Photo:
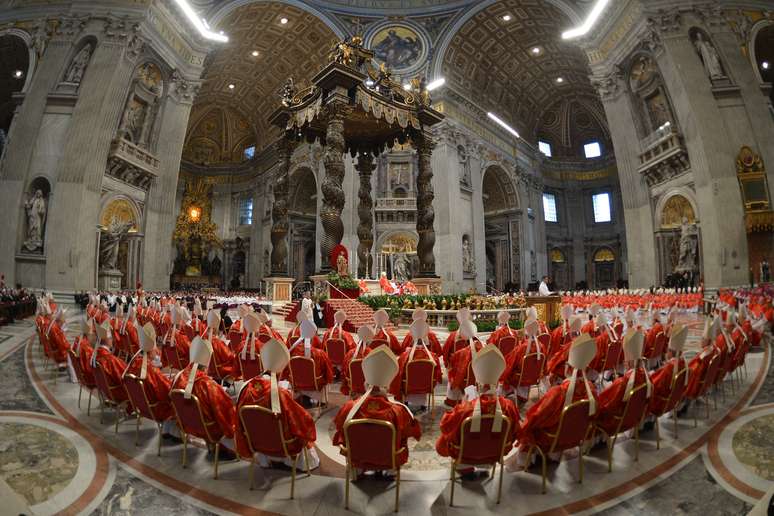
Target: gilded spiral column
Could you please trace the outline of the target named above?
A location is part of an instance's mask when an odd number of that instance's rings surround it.
[[[417,188],[417,218],[416,227],[418,235],[417,253],[419,261],[419,277],[435,277],[435,260],[433,250],[435,242],[434,221],[434,211],[433,207],[434,193],[432,182],[433,174],[431,164],[431,156],[434,143],[426,136],[420,136],[415,142],[418,159]]]
[[[358,155],[356,168],[359,173],[359,190],[358,194],[359,200],[358,208],[359,224],[357,228],[357,233],[359,241],[357,252],[358,258],[358,278],[369,278],[372,269],[373,253],[372,249],[373,245],[373,212],[372,214],[373,203],[371,195],[371,176],[375,166],[373,160],[373,156],[369,153],[361,153]]]
[[[278,152],[281,160],[280,169],[274,188],[274,199],[272,207],[272,217],[271,240],[272,245],[271,260],[271,275],[275,277],[287,277],[289,273],[288,264],[288,252],[287,237],[289,225],[288,214],[288,196],[290,163],[292,151],[292,144],[286,140],[282,140],[278,145]]]
[[[344,128],[344,112],[345,106],[334,105],[328,106],[328,121],[326,131],[326,148],[324,158],[325,175],[321,187],[323,198],[320,216],[323,233],[320,244],[321,262],[321,271],[326,272],[330,270],[330,254],[334,247],[341,243],[343,235],[343,224],[341,216],[345,201],[345,195],[342,185],[345,171],[343,157],[345,151]]]

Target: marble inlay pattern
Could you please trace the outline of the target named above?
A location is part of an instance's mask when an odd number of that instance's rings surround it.
[[[774,367],[770,366],[768,370],[767,375],[762,384],[759,391],[756,396],[751,405],[759,405],[774,402]],[[756,351],[752,351],[749,353],[756,353]]]
[[[52,414],[52,412],[42,400],[33,386],[25,368],[25,357],[26,347],[22,347],[0,362],[0,410],[28,411]]]
[[[76,474],[79,462],[77,449],[61,435],[48,429],[37,426],[17,423],[0,423],[0,473],[5,481],[12,489],[25,498],[30,505],[38,504],[51,498],[67,486]]]
[[[772,431],[774,427],[774,414],[769,414],[750,421],[745,424],[734,434],[732,444],[733,450],[738,460],[742,463],[756,475],[765,479],[774,481],[774,435]]]
[[[97,509],[92,512],[92,516],[101,516],[105,515],[116,516],[139,514],[162,514],[172,516],[195,515],[208,515],[213,513],[193,506],[182,500],[178,496],[160,490],[131,474],[120,466],[116,472],[115,480],[111,489]]]
[[[718,484],[706,470],[701,458],[697,457],[681,469],[662,481],[650,487],[645,491],[613,507],[598,513],[603,516],[637,516],[675,514],[702,514],[702,516],[715,516],[746,515],[751,509],[750,505],[728,493]]]

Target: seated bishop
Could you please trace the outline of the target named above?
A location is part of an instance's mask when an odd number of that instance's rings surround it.
[[[174,414],[169,395],[171,388],[171,380],[159,370],[160,360],[156,347],[156,336],[155,329],[151,323],[147,323],[140,328],[138,335],[140,343],[140,348],[130,360],[122,376],[131,374],[143,381],[145,388],[145,394],[150,405],[155,405],[152,412],[161,420],[165,420],[163,434],[169,436],[175,424],[170,421]]]
[[[591,336],[595,338],[598,334],[598,328],[597,319],[598,315],[602,312],[602,306],[596,303],[594,303],[589,306],[588,311],[588,320],[583,325],[580,330],[581,333],[589,334]]]
[[[385,341],[393,353],[397,356],[401,353],[403,349],[399,340],[390,329],[386,328],[387,324],[389,324],[389,315],[385,309],[379,309],[374,314],[375,327],[373,341]],[[375,342],[373,346],[379,346]]]
[[[340,390],[343,395],[350,395],[352,390],[351,385],[351,373],[350,366],[353,360],[362,360],[370,353],[371,349],[370,344],[374,334],[373,328],[364,325],[359,328],[357,334],[357,341],[355,347],[346,354],[343,361],[341,373],[341,385]]]
[[[462,400],[463,396],[463,390],[470,385],[475,385],[475,378],[470,367],[471,362],[476,355],[484,346],[476,337],[476,327],[472,320],[467,319],[460,322],[459,333],[459,338],[464,339],[468,344],[455,352],[451,357],[448,369],[448,376],[447,397],[444,404],[452,407]]]
[[[409,379],[407,366],[413,361],[430,360],[434,363],[432,382],[433,389],[442,382],[442,373],[439,360],[436,354],[429,349],[429,326],[420,312],[420,317],[416,318],[409,329],[412,336],[412,345],[403,351],[398,358],[399,372],[395,377],[390,387],[390,391],[398,400],[403,401],[410,406],[419,407],[421,411],[427,406],[427,394],[422,393],[416,394],[407,394],[407,383]],[[425,312],[421,309],[416,309],[415,312],[420,311]]]
[[[68,353],[71,347],[65,334],[67,329],[66,322],[67,311],[63,308],[59,308],[54,316],[49,323],[46,331],[49,344],[49,348],[52,355],[51,357],[58,365],[61,371],[67,367]]]
[[[187,311],[184,307],[175,305],[168,305],[170,308],[169,313],[171,325],[163,339],[162,344],[165,348],[169,348],[166,353],[162,351],[162,363],[164,367],[177,366],[170,363],[167,353],[171,353],[171,348],[174,348],[177,358],[181,363],[181,365],[185,365],[189,357],[191,341],[182,329],[187,324]]]
[[[661,322],[661,316],[658,309],[654,309],[652,304],[650,309],[651,325],[645,334],[644,351],[649,357],[656,344],[656,339],[659,334],[664,331],[664,327]]]
[[[545,372],[550,375],[549,378],[552,383],[557,383],[566,377],[567,371],[567,365],[573,341],[581,334],[583,325],[583,316],[571,316],[568,336],[565,336],[566,344],[555,353],[548,361]]]
[[[609,346],[618,343],[619,339],[614,326],[615,321],[607,313],[601,312],[597,317],[597,324],[599,329],[598,334],[595,340],[597,347],[597,352],[593,361],[589,366],[590,374],[593,381],[596,373],[603,373],[602,369],[606,364],[606,359],[608,355],[608,350]]]
[[[113,354],[113,334],[111,325],[109,320],[105,320],[102,324],[96,326],[96,330],[98,342],[96,347],[93,350],[90,362],[93,371],[99,365],[104,373],[109,385],[112,386],[122,384],[123,374],[127,366],[125,362]],[[116,402],[128,401],[128,395],[124,389],[115,389],[111,392]],[[132,410],[127,406],[127,413]]]
[[[196,297],[194,300],[193,311],[193,317],[191,321],[191,326],[193,330],[194,335],[198,335],[200,336],[206,331],[208,326],[205,323],[205,316],[202,304],[200,298]]]
[[[353,337],[349,332],[345,331],[343,327],[347,319],[347,314],[342,310],[338,310],[334,315],[334,325],[324,332],[322,339],[322,348],[327,350],[327,343],[329,339],[338,339],[344,341],[345,349],[347,352],[355,347],[355,341]]]
[[[626,364],[626,370],[624,374],[617,378],[600,393],[596,423],[600,427],[609,435],[615,434],[620,420],[624,415],[631,391],[644,385],[646,390],[646,397],[650,400],[653,391],[652,383],[645,366],[643,357],[644,333],[630,328],[624,336],[623,341],[623,351]]]
[[[137,327],[137,313],[134,305],[130,305],[128,309],[127,314],[118,328],[118,332],[124,339],[126,347],[131,356],[132,355],[136,354],[140,348],[139,337]],[[155,334],[155,327],[154,329],[154,336]]]
[[[436,334],[428,326],[428,330],[426,347],[436,355],[440,357],[443,353],[443,348]],[[412,316],[412,322],[420,319],[427,322],[427,312],[421,308],[414,309]],[[401,344],[401,346],[404,351],[413,345],[413,336],[411,332],[408,332],[405,336]]]
[[[498,324],[496,329],[491,333],[487,339],[487,344],[493,344],[502,350],[500,344],[500,340],[504,337],[511,337],[518,340],[518,333],[510,327],[509,321],[511,317],[509,312],[504,310],[497,313],[497,320]]]
[[[459,328],[463,321],[471,319],[471,317],[469,309],[465,307],[457,311],[456,318],[458,325],[458,329],[451,331],[444,343],[442,351],[442,357],[447,367],[450,364],[451,358],[455,351],[467,346],[466,340],[460,335]],[[478,337],[474,340],[478,341]]]
[[[572,373],[558,385],[552,387],[528,409],[521,427],[521,433],[518,444],[519,448],[519,455],[508,463],[521,466],[525,459],[526,453],[530,446],[536,445],[547,451],[553,442],[553,436],[557,431],[564,408],[575,402],[586,399],[590,401],[589,412],[592,417],[596,414],[598,401],[594,384],[586,377],[586,368],[593,359],[596,352],[596,345],[594,340],[589,334],[582,334],[572,341],[568,358],[568,364],[572,369]],[[560,456],[547,454],[553,460],[558,460]]]
[[[96,385],[94,377],[94,373],[91,364],[91,357],[97,341],[96,334],[92,320],[84,316],[80,322],[80,326],[81,334],[74,340],[72,349],[80,365],[82,375],[84,382],[84,387],[92,387]]]
[[[667,359],[662,366],[651,374],[651,379],[653,386],[653,395],[650,402],[650,412],[659,415],[663,414],[666,405],[673,388],[673,384],[676,379],[679,372],[686,368],[686,363],[682,355],[688,332],[688,327],[677,324],[672,328],[668,346]],[[689,375],[687,373],[684,377],[685,387],[688,385]]]
[[[311,310],[300,310],[296,315],[296,324],[291,331],[287,334],[286,344],[289,348],[301,338],[301,328],[302,322],[306,320],[314,322],[312,311]],[[322,341],[316,334],[311,338],[310,343],[313,348],[321,350],[323,349]]]
[[[524,326],[524,337],[510,353],[505,357],[507,365],[503,375],[503,386],[506,392],[513,391],[519,403],[525,403],[528,399],[531,385],[538,383],[542,371],[525,371],[523,367],[529,367],[529,362],[524,361],[525,357],[534,354],[536,359],[535,363],[545,366],[546,352],[543,344],[537,339],[540,327],[536,319],[528,319]],[[530,382],[524,382],[527,378]]]
[[[494,346],[486,346],[471,363],[477,382],[476,388],[469,388],[470,396],[444,415],[440,423],[441,435],[436,443],[436,449],[439,455],[444,457],[457,456],[460,444],[462,425],[467,418],[472,417],[470,431],[475,433],[480,431],[482,415],[494,415],[491,432],[505,431],[504,417],[508,417],[509,423],[508,436],[506,440],[506,456],[520,433],[520,417],[518,409],[512,401],[498,394],[498,383],[506,368],[506,361],[499,349]],[[457,471],[467,480],[477,477],[474,465],[457,464]]]
[[[354,419],[372,419],[389,422],[394,426],[396,433],[395,445],[396,449],[403,449],[396,459],[397,465],[404,465],[408,460],[408,451],[407,444],[409,437],[419,441],[421,434],[421,429],[419,424],[406,406],[398,402],[391,401],[388,396],[388,388],[398,371],[398,361],[388,346],[381,345],[370,352],[363,360],[363,371],[368,388],[364,394],[355,400],[349,400],[341,407],[334,420],[336,431],[333,438],[333,445],[346,446],[344,431],[345,424]]]
[[[288,382],[279,380],[290,361],[290,355],[284,342],[271,339],[261,346],[260,353],[261,360],[268,374],[254,377],[244,384],[239,394],[237,402],[237,414],[239,415],[244,407],[256,405],[270,410],[280,418],[285,439],[289,441],[286,445],[286,453],[292,457],[299,455],[298,469],[308,469],[313,469],[319,466],[319,458],[315,449],[316,430],[313,418],[300,404],[295,401]],[[238,423],[235,434],[235,441],[239,455],[245,458],[251,458],[251,448],[248,433],[251,429],[246,429],[242,419],[238,416]],[[281,463],[289,467],[293,467],[293,461],[284,454],[274,456],[257,453],[257,461],[263,467],[268,467],[274,464]],[[258,443],[252,443],[255,448]]]
[[[292,373],[292,368],[288,367],[287,371],[295,392],[297,396],[303,395],[321,402],[326,385],[333,383],[333,368],[327,353],[323,350],[313,346],[313,342],[317,335],[317,327],[311,319],[303,319],[299,326],[300,334],[288,349],[291,359],[295,357],[302,357],[313,360],[318,390],[311,390],[314,382],[310,379],[295,378]]]
[[[226,342],[221,338],[220,333],[221,319],[217,310],[211,309],[206,313],[206,329],[203,336],[211,343],[213,351],[212,357],[209,366],[209,374],[215,379],[221,381],[234,381],[238,376],[239,369],[235,354]]]
[[[718,352],[714,344],[716,338],[720,332],[720,316],[715,316],[712,320],[706,319],[701,341],[702,350],[692,358],[688,365],[689,369],[689,382],[686,390],[685,397],[691,399],[695,399],[699,394],[703,387],[702,383],[705,378],[707,370],[712,360]]]
[[[556,327],[551,333],[550,346],[546,353],[548,359],[552,358],[555,354],[572,340],[570,333],[570,322],[574,312],[574,307],[569,304],[563,304],[560,310],[560,314],[562,321],[561,325]]]
[[[253,312],[252,306],[245,304],[239,304],[237,308],[238,319],[232,323],[228,331],[228,336],[232,344],[236,342],[239,343],[244,339],[243,318],[249,313]]]
[[[260,323],[260,327],[258,332],[260,340],[264,342],[272,338],[280,342],[285,343],[284,339],[279,332],[272,327],[272,318],[262,309],[257,312],[257,316]]]
[[[212,347],[209,341],[196,336],[190,346],[189,355],[189,364],[176,375],[172,383],[172,389],[184,389],[184,398],[190,398],[194,394],[199,401],[203,419],[213,439],[222,443],[219,453],[219,460],[230,460],[236,458],[233,449],[233,442],[229,442],[234,436],[236,420],[236,414],[234,404],[224,388],[206,374],[212,354]],[[213,446],[208,442],[209,451],[213,454]]]

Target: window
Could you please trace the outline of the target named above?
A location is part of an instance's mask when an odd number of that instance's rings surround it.
[[[542,152],[545,156],[550,157],[552,156],[551,146],[550,143],[542,141],[538,141],[538,145],[540,152]]]
[[[610,193],[602,193],[593,195],[592,200],[593,200],[594,222],[597,223],[611,222],[610,197]]]
[[[251,145],[253,146],[246,147],[244,150],[244,158],[248,160],[253,159],[255,154],[255,145]]]
[[[239,217],[239,225],[248,225],[252,224],[253,201],[252,198],[248,198],[242,200],[240,204]]]
[[[592,142],[584,145],[584,152],[586,158],[595,158],[601,156],[601,147],[599,142]]]
[[[554,194],[547,193],[543,193],[543,197],[544,219],[547,222],[558,222],[557,210],[556,205],[556,199]]]

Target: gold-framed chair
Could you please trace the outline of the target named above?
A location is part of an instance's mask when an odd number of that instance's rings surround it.
[[[663,408],[658,413],[651,410],[649,411],[655,418],[655,425],[657,444],[657,449],[660,449],[660,427],[659,420],[662,415],[671,412],[673,418],[675,439],[678,439],[678,420],[676,408],[685,395],[686,387],[686,383],[685,378],[688,373],[687,367],[678,370],[677,374],[672,378],[669,395],[665,397],[654,394],[656,398],[664,402]]]
[[[404,395],[415,394],[426,394],[428,401],[428,406],[431,412],[431,417],[434,412],[435,396],[434,398],[435,382],[435,369],[436,365],[435,361],[429,358],[415,359],[406,362],[405,369],[405,375],[402,387],[402,391]]]
[[[612,457],[615,443],[619,434],[630,429],[634,429],[635,441],[635,461],[638,461],[639,455],[639,428],[647,412],[649,405],[647,395],[647,384],[643,383],[629,391],[629,397],[624,406],[623,412],[619,415],[612,418],[617,422],[614,430],[606,429],[599,425],[595,425],[595,430],[601,431],[605,436],[607,445],[608,459],[608,472],[612,472]],[[632,374],[636,374],[633,370]]]
[[[205,422],[201,407],[200,401],[196,395],[192,394],[190,398],[185,398],[185,391],[182,389],[172,389],[170,392],[170,398],[178,425],[183,434],[183,444],[182,465],[183,469],[187,467],[187,448],[189,434],[202,438],[209,444],[214,445],[214,479],[218,479],[218,468],[219,462],[220,440],[222,436],[216,439],[210,431],[210,428],[217,424],[217,421]]]
[[[120,413],[119,409],[123,407],[128,401],[122,400],[114,393],[117,391],[126,392],[123,384],[111,384],[100,363],[98,361],[94,368],[94,375],[96,386],[100,400],[100,425],[104,420],[104,406],[108,405],[114,408],[116,418],[115,425],[115,433],[117,433],[120,420]]]
[[[129,373],[124,376],[123,384],[136,415],[135,447],[139,445],[139,430],[142,418],[150,419],[156,423],[158,427],[158,433],[159,439],[157,451],[157,456],[161,456],[162,432],[162,425],[165,420],[155,414],[155,409],[161,402],[152,403],[149,401],[145,387],[145,382],[134,374]]]

